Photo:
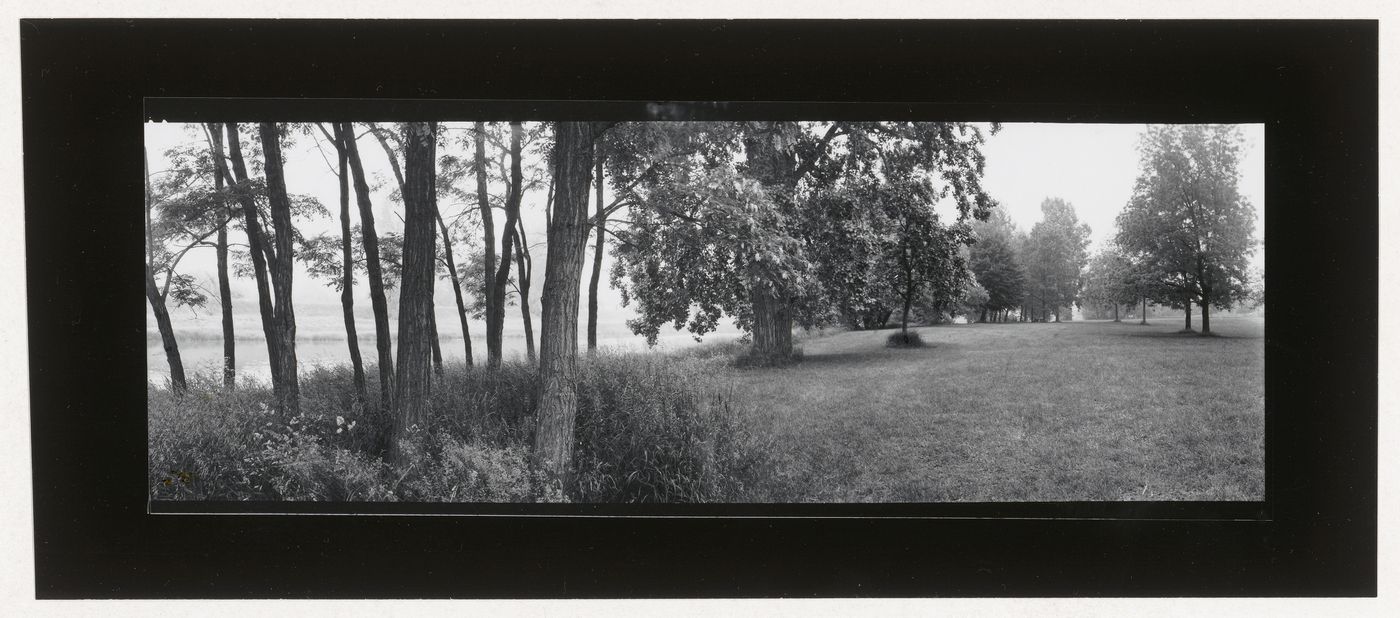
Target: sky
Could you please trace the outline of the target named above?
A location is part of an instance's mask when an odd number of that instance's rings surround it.
[[[1048,197],[1060,197],[1073,205],[1081,221],[1091,226],[1091,253],[1109,244],[1114,233],[1114,219],[1127,201],[1138,172],[1137,140],[1146,125],[1098,124],[1013,123],[987,138],[984,188],[1024,231],[1041,219],[1040,203]],[[288,192],[313,196],[333,211],[333,218],[298,224],[304,234],[337,233],[338,182],[333,170],[334,152],[324,141],[301,136],[284,153]],[[1263,125],[1243,125],[1246,146],[1241,163],[1241,193],[1255,205],[1258,216],[1256,237],[1263,239],[1264,196]],[[374,192],[378,227],[402,228],[389,197],[394,181],[385,153],[371,139],[361,140],[361,155]],[[539,313],[539,294],[543,282],[544,186],[525,195],[521,210],[536,267],[532,293],[535,316]],[[186,124],[150,123],[146,125],[147,150],[153,175],[166,168],[163,153],[170,147],[186,143],[203,143],[202,135]],[[604,260],[604,280],[600,288],[600,333],[626,334],[625,321],[635,314],[621,306],[620,294],[606,284],[611,255]],[[299,265],[293,293],[298,306],[338,304],[340,295],[322,281],[311,279]],[[213,251],[206,249],[190,252],[180,269],[204,281],[208,290],[215,290]],[[218,324],[216,314],[173,310],[179,330]],[[456,324],[451,293],[437,294],[440,323]],[[254,286],[250,280],[233,280],[235,297],[254,298]],[[369,303],[364,284],[357,287],[357,313],[367,317]],[[475,206],[445,201],[442,206],[445,215]],[[443,123],[452,134],[462,133],[465,123]],[[507,320],[507,333],[521,330],[518,318]],[[299,333],[316,334],[316,325],[299,326]],[[1255,264],[1262,265],[1262,249],[1255,256]],[[591,250],[584,271],[591,269]],[[484,330],[484,324],[474,323],[471,327]],[[336,325],[328,322],[324,329],[334,330]],[[507,312],[518,317],[518,308]],[[497,215],[498,227],[504,217]]]

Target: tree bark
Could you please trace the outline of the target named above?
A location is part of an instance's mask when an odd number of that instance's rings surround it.
[[[1147,300],[1144,295],[1142,298],[1142,305],[1141,320],[1140,325],[1148,325],[1147,316]]]
[[[519,298],[526,346],[526,355],[528,363],[532,365],[536,364],[537,358],[532,317],[529,297],[532,284],[532,261],[525,240],[523,220],[517,217],[516,235],[513,241],[517,248],[516,253]]]
[[[292,243],[293,233],[289,199],[287,195],[281,155],[279,133],[276,123],[260,123],[259,130],[265,158],[264,165],[273,230],[274,260],[271,271],[273,288],[275,293],[275,313],[279,342],[279,376],[274,382],[274,393],[278,390],[276,382],[281,381],[281,400],[285,410],[294,415],[299,412],[298,370],[295,343],[296,328],[293,303],[293,248]]]
[[[220,297],[221,323],[223,343],[223,382],[226,389],[234,389],[236,378],[236,344],[233,321],[231,287],[229,274],[227,222],[219,228],[216,239],[216,255],[218,284]],[[206,127],[210,140],[212,158],[215,166],[214,181],[215,190],[219,197],[226,221],[231,220],[232,213],[222,196],[225,186],[224,180],[227,173],[224,158],[223,137],[219,123],[209,123]]]
[[[594,230],[595,240],[592,269],[588,288],[587,349],[591,355],[597,352],[598,301],[598,291],[605,246],[606,217],[604,211],[604,160],[600,155],[595,162],[596,201],[595,206],[596,213]]]
[[[431,378],[432,292],[435,276],[435,161],[436,143],[433,126],[428,123],[408,123],[406,128],[404,205],[405,213],[403,264],[398,317],[399,344],[391,426],[390,460],[396,465],[404,465],[401,442],[413,425],[424,423]]]
[[[357,200],[361,223],[361,234],[368,277],[369,292],[376,326],[376,346],[380,388],[380,409],[387,411],[391,409],[394,371],[387,299],[384,290],[379,247],[370,195],[353,130],[351,123],[341,123],[341,129],[346,137],[345,142],[347,155]]]
[[[430,297],[429,302],[428,323],[432,365],[434,374],[440,376],[444,374],[443,365],[443,359],[441,351],[440,340],[437,328],[435,310],[435,299]],[[432,233],[436,234],[436,230]]]
[[[485,297],[485,310],[487,351],[487,366],[493,368],[499,367],[502,351],[503,312],[499,318],[494,312],[496,301],[494,286],[496,266],[495,233],[493,219],[487,188],[487,165],[485,151],[485,122],[476,122],[474,126],[476,184],[478,204],[482,219],[484,234],[484,275],[483,290]]]
[[[1192,330],[1192,304],[1189,298],[1185,304],[1185,325],[1184,330],[1188,331]]]
[[[255,199],[246,191],[240,191],[239,195],[245,219],[245,226],[258,294],[260,316],[269,360],[270,372],[274,380],[274,391],[276,394],[277,376],[281,375],[280,363],[279,338],[269,281],[267,240],[260,223]],[[225,123],[231,167],[236,182],[242,186],[248,179],[245,162],[242,156],[237,123]]]
[[[1119,322],[1121,321],[1119,313],[1119,306],[1116,300],[1113,304],[1114,310],[1114,317],[1113,322]]]
[[[357,330],[354,313],[354,265],[352,249],[353,241],[350,211],[348,155],[345,142],[349,139],[339,123],[333,123],[333,136],[338,156],[339,210],[342,238],[342,265],[341,302],[348,349],[352,365],[353,379],[357,400],[362,403],[368,400],[366,380],[361,353],[359,348]]]
[[[510,188],[505,205],[506,219],[502,232],[500,261],[493,281],[488,310],[488,328],[492,331],[489,336],[497,341],[495,356],[488,360],[489,367],[496,368],[500,367],[502,351],[500,343],[503,330],[506,294],[512,257],[512,241],[515,236],[515,229],[519,216],[523,177],[521,169],[521,143],[522,137],[521,124],[513,121],[510,125],[511,136],[510,149]]]
[[[571,467],[575,419],[577,411],[576,375],[579,290],[588,233],[588,206],[597,122],[558,122],[553,161],[556,195],[553,214],[548,231],[546,267],[542,299],[538,416],[534,440],[535,463],[550,479],[567,486]]]

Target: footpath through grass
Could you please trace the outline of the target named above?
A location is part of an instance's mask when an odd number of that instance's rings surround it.
[[[848,502],[1140,500],[1258,500],[1264,498],[1264,355],[1262,318],[1225,317],[1212,320],[1219,337],[1177,334],[1178,320],[1160,320],[1144,327],[1132,322],[1078,322],[1055,324],[971,324],[919,328],[926,348],[886,348],[887,331],[839,333],[806,341],[804,362],[787,368],[735,372],[736,391],[775,433],[774,480],[767,499],[783,501]]]

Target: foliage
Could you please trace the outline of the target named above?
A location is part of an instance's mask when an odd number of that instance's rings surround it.
[[[1028,294],[1033,304],[1059,317],[1061,308],[1069,307],[1077,301],[1082,284],[1082,271],[1088,259],[1087,250],[1090,232],[1089,225],[1079,223],[1072,205],[1062,199],[1052,197],[1042,201],[1043,220],[1035,224],[1027,238],[1022,260],[1026,267]]]
[[[973,222],[972,229],[975,241],[969,248],[969,267],[987,296],[983,306],[990,311],[1017,308],[1025,298],[1026,277],[1021,259],[1017,252],[1015,225],[1004,211],[996,210],[987,221]]]
[[[1238,161],[1242,140],[1238,128],[1228,125],[1170,125],[1149,127],[1140,142],[1141,170],[1131,200],[1117,218],[1119,231],[1115,241],[1138,266],[1140,275],[1153,300],[1176,307],[1195,302],[1227,309],[1249,295],[1248,257],[1255,249],[1253,206],[1238,191]]]

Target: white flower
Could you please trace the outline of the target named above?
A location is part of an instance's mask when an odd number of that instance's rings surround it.
[[[338,426],[343,425],[345,424],[345,420],[343,416],[337,415],[336,418],[336,423]]]

